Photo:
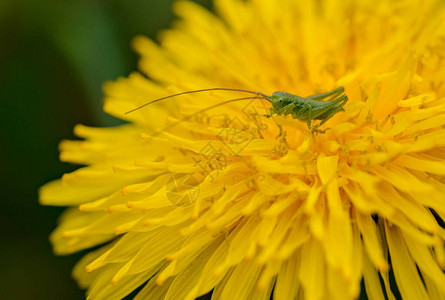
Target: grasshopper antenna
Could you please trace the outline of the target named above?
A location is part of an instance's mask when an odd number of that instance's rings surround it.
[[[209,88],[205,89],[195,90],[183,92],[167,96],[153,100],[129,111],[125,112],[125,114],[128,114],[140,109],[151,104],[164,100],[178,96],[187,94],[203,92],[210,91],[233,91],[249,93],[261,96],[263,98],[267,98],[267,95],[263,94],[263,93],[246,90],[242,89],[222,88]]]
[[[190,119],[197,115],[223,105],[233,102],[241,101],[243,100],[258,99],[269,100],[268,98],[265,94],[263,98],[263,96],[249,97],[238,98],[229,100],[207,107],[196,112],[183,118],[172,124],[166,127],[161,131],[164,131],[170,129],[176,126],[182,122]]]

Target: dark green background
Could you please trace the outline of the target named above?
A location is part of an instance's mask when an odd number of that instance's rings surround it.
[[[61,139],[73,138],[72,127],[79,123],[96,126],[116,125],[120,122],[101,112],[102,100],[101,86],[104,81],[127,75],[137,68],[137,57],[130,48],[130,41],[136,34],[144,34],[154,38],[159,30],[167,28],[174,17],[171,12],[172,0],[113,0],[103,1],[71,0],[67,1],[57,0],[0,0],[0,13],[1,119],[1,163],[0,238],[0,299],[84,299],[84,294],[71,278],[71,269],[82,254],[60,257],[53,256],[47,236],[56,225],[56,221],[63,208],[41,207],[37,201],[37,191],[39,186],[77,167],[59,162],[57,146]],[[195,1],[210,7],[210,0]]]

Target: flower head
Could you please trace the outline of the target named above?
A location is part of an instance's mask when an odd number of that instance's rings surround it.
[[[74,270],[74,276],[92,299],[119,299],[143,285],[136,299],[192,299],[212,291],[215,299],[267,299],[273,293],[274,299],[354,299],[359,296],[361,280],[370,299],[394,298],[393,291],[398,291],[404,299],[441,299],[445,294],[444,220],[445,216],[445,43],[444,5],[439,1],[428,0],[376,1],[260,1],[214,0],[219,17],[188,1],[177,2],[174,7],[180,19],[174,28],[162,33],[160,46],[142,36],[135,39],[134,46],[141,56],[140,72],[105,85],[105,111],[130,123],[116,128],[91,128],[79,125],[74,132],[84,141],[62,141],[61,160],[87,165],[41,188],[40,202],[49,205],[70,206],[51,238],[56,253],[65,254],[100,245],[80,261]],[[245,89],[270,95],[277,90],[304,96],[330,91],[342,84],[350,101],[324,125],[325,133],[312,133],[305,123],[290,117],[276,116],[265,118],[271,105],[259,98],[216,105],[230,99],[250,96],[241,92],[217,91],[189,94],[157,103],[128,114],[124,113],[155,98],[178,92],[215,87]]]

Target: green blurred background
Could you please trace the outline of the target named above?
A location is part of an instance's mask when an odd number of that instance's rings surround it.
[[[120,124],[119,120],[114,119],[102,112],[102,97],[101,86],[104,81],[127,75],[137,68],[137,57],[130,48],[130,41],[136,34],[142,34],[155,38],[158,31],[169,26],[174,17],[171,12],[172,0],[111,0],[105,1],[63,0],[0,0],[1,131],[1,168],[2,191],[0,215],[1,236],[0,251],[0,299],[84,299],[84,293],[71,278],[71,269],[82,254],[60,257],[54,256],[47,238],[56,225],[56,221],[63,208],[38,206],[37,197],[38,187],[78,167],[58,162],[58,146],[60,139],[73,138],[72,127],[79,123],[95,126],[110,126]],[[210,8],[211,0],[194,0]]]

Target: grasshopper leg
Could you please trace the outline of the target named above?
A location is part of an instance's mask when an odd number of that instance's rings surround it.
[[[308,105],[307,104],[308,116],[308,120],[307,122],[308,128],[312,134],[315,133],[325,133],[325,130],[322,130],[318,129],[319,125],[312,127],[311,121],[312,123],[313,115],[312,106]]]
[[[311,126],[312,118],[312,106],[308,105],[303,106],[305,107],[308,112],[308,116],[307,125],[309,129],[312,129],[312,124]]]
[[[309,104],[305,104],[298,112],[294,113],[292,113],[292,118],[295,119],[300,119],[303,115],[308,114],[307,123],[308,128],[311,129],[311,122],[313,117],[312,116],[313,111],[312,110],[312,106]]]
[[[346,101],[348,101],[348,97],[345,95],[344,95],[339,98],[338,98],[336,102],[338,102],[339,105],[334,109],[320,122],[319,126],[323,125],[324,123],[334,116],[337,112],[341,111],[343,106]]]
[[[276,114],[279,115],[285,115],[285,116],[289,114],[292,114],[292,109],[296,106],[292,103],[289,104],[276,111]]]
[[[340,87],[335,89],[331,91],[326,93],[318,94],[306,97],[306,99],[315,100],[322,100],[328,97],[331,97],[332,99],[336,97],[344,92],[344,87],[342,86]]]
[[[317,128],[323,123],[321,123],[313,128],[312,126],[313,114],[313,110],[311,105],[308,104],[303,107],[303,108],[300,112],[300,114],[303,114],[307,112],[308,116],[307,123],[308,128],[311,132],[312,134],[315,133],[324,133],[327,131],[325,130],[321,130]]]

